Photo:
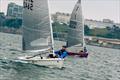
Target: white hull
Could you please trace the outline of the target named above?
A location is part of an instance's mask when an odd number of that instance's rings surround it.
[[[36,64],[37,65],[44,66],[52,68],[57,67],[58,68],[62,68],[63,66],[64,59],[58,58],[48,58],[44,57],[41,59],[42,58],[38,56],[31,58],[27,59],[28,55],[27,57],[20,57],[18,58],[19,62],[26,63]]]

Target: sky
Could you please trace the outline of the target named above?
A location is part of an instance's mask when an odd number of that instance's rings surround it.
[[[82,5],[83,15],[85,19],[86,19],[100,20],[101,21],[103,19],[110,19],[117,23],[120,23],[120,0],[82,0]],[[72,11],[76,2],[78,1],[76,0],[49,0],[50,4],[50,7],[51,13],[59,12],[72,13]],[[0,0],[0,9],[1,11],[6,13],[7,9],[7,4],[10,2],[15,2],[17,4],[22,5],[23,1],[24,0]]]

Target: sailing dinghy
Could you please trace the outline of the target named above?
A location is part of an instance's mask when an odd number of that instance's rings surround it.
[[[87,48],[86,50],[84,39],[84,21],[82,13],[81,2],[81,0],[78,0],[78,1],[75,6],[71,15],[70,24],[68,28],[68,32],[67,43],[66,45],[68,46],[68,51],[70,51],[69,54],[71,56],[78,55],[80,57],[87,57],[88,55]]]
[[[62,68],[63,66],[64,59],[58,58],[49,58],[46,56],[41,56],[44,54],[53,54],[54,56],[53,43],[53,38],[52,27],[50,22],[50,18],[48,4],[48,0],[24,0],[24,4],[23,17],[23,50],[27,53],[31,52],[34,55],[30,56],[24,56],[16,58],[20,61],[20,62],[36,64],[41,66],[54,67]],[[48,50],[51,49],[51,50],[49,53]]]

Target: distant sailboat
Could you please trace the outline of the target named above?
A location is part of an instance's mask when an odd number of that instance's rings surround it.
[[[63,67],[63,65],[64,59],[58,58],[48,58],[45,56],[46,57],[41,57],[42,54],[50,53],[54,54],[53,47],[53,38],[52,27],[50,21],[49,11],[48,4],[48,0],[24,0],[24,4],[23,17],[23,50],[28,53],[30,52],[34,54],[33,56],[28,56],[18,57],[18,58],[20,61],[30,63],[39,65],[43,66],[52,67],[59,67],[59,68]]]
[[[68,33],[67,42],[68,50],[70,51],[69,55],[79,55],[85,57],[83,56],[87,57],[88,53],[84,52],[85,43],[84,40],[84,21],[82,13],[81,2],[81,0],[78,0],[78,1],[75,6],[71,15],[70,24],[68,28]],[[80,54],[79,54],[81,50],[82,51],[84,51]],[[83,54],[84,53],[86,54]]]

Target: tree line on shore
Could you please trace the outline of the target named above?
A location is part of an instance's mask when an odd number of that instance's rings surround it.
[[[22,19],[16,18],[11,18],[13,19],[9,19],[1,20],[0,22],[0,26],[5,27],[18,29],[22,26]]]
[[[111,27],[107,26],[106,28],[98,28],[90,29],[88,25],[85,25],[84,27],[85,33],[85,35],[90,36],[94,36],[107,38],[118,39],[120,39],[120,34],[119,36],[120,32],[120,27],[115,25],[114,25]]]
[[[96,28],[90,29],[88,25],[84,25],[84,34],[87,36],[94,36],[108,38],[116,39],[120,39],[120,34],[119,36],[120,32],[120,27],[115,25],[111,26],[113,27],[106,26],[106,28]],[[13,28],[17,29],[21,28],[22,24],[22,19],[16,19],[18,18],[14,19],[7,19],[1,22],[0,21],[0,26],[4,26],[2,27],[7,26],[9,28]],[[53,23],[52,24],[53,28],[53,32],[58,32],[67,33],[68,32],[67,29],[69,25],[68,25],[64,23],[55,22]]]
[[[87,36],[94,36],[108,38],[116,39],[120,39],[120,34],[119,36],[120,32],[120,27],[115,25],[111,26],[113,27],[107,26],[105,27],[107,28],[96,28],[90,29],[88,25],[84,25],[84,34]],[[67,29],[69,25],[68,25],[64,23],[60,24],[59,22],[55,22],[51,25],[53,25],[53,32],[58,32],[67,33],[67,30],[69,29]]]

